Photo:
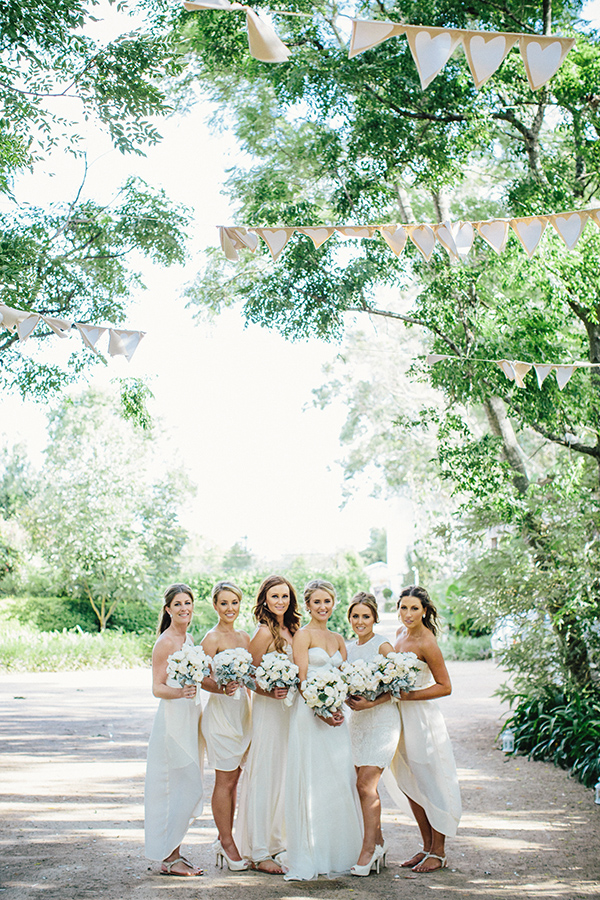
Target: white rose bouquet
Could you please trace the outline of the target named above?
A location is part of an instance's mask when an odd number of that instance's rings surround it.
[[[332,718],[333,713],[339,710],[347,696],[348,689],[340,671],[329,667],[324,667],[312,674],[301,685],[304,699],[309,707],[313,710],[314,714],[323,718]]]
[[[251,653],[240,647],[220,651],[214,656],[212,665],[214,678],[217,684],[221,687],[231,682],[237,682],[251,688],[255,688],[254,673]],[[240,695],[237,690],[232,696],[239,699]]]
[[[344,680],[347,686],[349,696],[362,697],[368,700],[375,700],[381,692],[380,687],[380,679],[378,671],[373,668],[372,664],[362,660],[358,660],[354,662],[344,662],[340,668]]]
[[[211,659],[204,651],[202,647],[187,643],[180,649],[167,658],[167,677],[173,679],[182,687],[195,684],[198,688],[204,677],[209,676]],[[199,702],[199,690],[196,694],[196,702]]]
[[[276,652],[265,653],[255,672],[256,683],[264,692],[270,692],[279,687],[288,689],[288,695],[283,702],[291,706],[296,687],[299,682],[298,673],[299,669],[284,653]]]
[[[417,664],[418,658],[413,652],[392,652],[387,657],[379,654],[374,657],[372,665],[379,678],[380,684],[379,693],[389,693],[398,700],[402,691],[411,691],[421,670]]]

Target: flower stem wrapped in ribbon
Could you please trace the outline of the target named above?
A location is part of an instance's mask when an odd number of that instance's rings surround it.
[[[169,656],[167,660],[167,676],[175,681],[182,687],[189,685],[199,686],[204,678],[210,674],[211,659],[201,647],[186,642],[182,648]],[[196,703],[199,703],[200,694],[197,689],[196,698]]]
[[[255,670],[255,677],[256,683],[263,691],[271,693],[276,687],[288,689],[288,694],[283,702],[290,707],[293,700],[295,689],[299,682],[298,673],[298,666],[291,662],[285,653],[271,652],[265,654]]]
[[[255,689],[254,670],[251,654],[245,649],[238,647],[237,648],[227,649],[216,654],[213,659],[213,671],[214,679],[221,688],[231,682],[236,682],[251,688]],[[232,696],[237,700],[241,696],[238,689]]]
[[[373,658],[372,664],[374,671],[378,676],[380,684],[379,694],[389,693],[398,700],[402,691],[409,691],[413,689],[420,670],[417,664],[418,658],[413,652],[393,652],[386,656],[378,654]]]
[[[340,668],[343,678],[347,686],[349,696],[360,697],[373,701],[383,692],[380,688],[381,682],[378,670],[370,663],[363,660],[358,660],[354,662],[344,662]]]
[[[301,686],[305,702],[312,709],[314,714],[323,718],[332,718],[334,713],[340,709],[348,694],[348,688],[340,671],[327,667],[322,667],[322,671],[317,671],[308,676]]]

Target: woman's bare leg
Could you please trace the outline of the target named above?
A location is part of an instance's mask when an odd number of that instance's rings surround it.
[[[241,772],[239,766],[235,771],[229,771],[215,770],[215,785],[211,801],[213,816],[218,833],[222,848],[230,859],[237,861],[241,860],[241,856],[234,841],[232,833],[236,805],[237,785]]]
[[[383,844],[383,839],[381,829],[381,804],[378,792],[378,783],[382,772],[381,768],[374,766],[359,766],[357,770],[357,788],[360,800],[364,825],[364,836],[362,848],[356,864],[360,865],[366,865],[373,855],[376,844]]]

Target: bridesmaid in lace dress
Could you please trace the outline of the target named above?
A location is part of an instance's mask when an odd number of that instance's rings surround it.
[[[412,652],[417,655],[421,671],[412,692],[402,692],[400,701],[401,735],[397,750],[389,768],[398,786],[407,798],[418,825],[424,847],[401,865],[417,872],[429,872],[446,866],[445,845],[446,836],[454,836],[461,816],[461,801],[454,756],[443,716],[437,706],[436,699],[450,694],[452,689],[449,675],[440,649],[436,641],[437,627],[437,612],[426,589],[413,585],[403,589],[397,603],[402,624],[397,633],[395,650],[399,652]]]
[[[198,876],[204,873],[181,855],[180,845],[188,829],[191,820],[201,814],[203,791],[201,772],[199,742],[199,722],[201,707],[194,702],[196,687],[192,685],[182,687],[167,677],[167,660],[170,655],[192,641],[187,632],[192,617],[194,600],[192,590],[186,584],[175,584],[166,589],[158,629],[158,638],[154,646],[152,657],[153,694],[160,699],[149,742],[145,786],[145,854],[149,859],[162,860],[161,874],[177,876]]]
[[[350,869],[353,875],[368,875],[377,859],[385,859],[387,848],[381,830],[381,805],[378,789],[378,784],[385,767],[389,766],[397,747],[400,729],[400,721],[397,705],[390,702],[390,694],[386,693],[371,701],[361,697],[350,696],[346,702],[351,709],[350,730],[354,765],[357,773],[357,786],[363,814],[364,836],[362,848],[356,864]],[[351,600],[347,615],[357,640],[347,645],[347,657],[349,662],[363,660],[370,663],[377,654],[387,656],[393,649],[391,644],[373,632],[374,626],[379,620],[376,598],[371,594],[359,591]]]
[[[358,856],[362,843],[360,806],[355,785],[355,774],[348,730],[341,710],[329,719],[316,717],[301,695],[294,705],[291,717],[286,783],[285,814],[289,871],[284,876],[286,880],[308,880],[319,876],[347,873]],[[311,621],[295,634],[293,642],[294,661],[298,666],[301,683],[314,672],[338,668],[347,656],[343,636],[329,630],[327,624],[333,612],[335,601],[335,589],[328,581],[312,581],[305,587],[304,598]]]
[[[251,715],[247,689],[233,681],[221,687],[211,676],[202,681],[202,688],[210,694],[202,719],[202,732],[206,745],[208,762],[215,770],[215,784],[211,801],[214,820],[218,831],[218,837],[213,847],[222,866],[225,860],[230,871],[242,871],[249,868],[249,863],[241,857],[233,837],[233,825],[235,813],[238,783],[241,773],[241,766],[249,747],[251,736]],[[226,649],[242,648],[248,651],[250,640],[248,633],[234,630],[234,624],[239,614],[243,592],[235,585],[228,582],[219,582],[212,590],[213,605],[220,621],[202,639],[203,650],[211,657]]]
[[[252,861],[254,868],[272,874],[282,874],[284,870],[281,861],[286,848],[284,809],[286,765],[291,707],[284,702],[288,689],[276,688],[269,694],[257,687],[252,703],[253,737],[248,759],[240,782],[240,805],[238,820],[241,854]],[[264,655],[272,652],[283,653],[292,659],[292,640],[301,623],[295,590],[288,580],[279,575],[271,575],[263,581],[258,591],[254,612],[258,626],[249,646],[254,665],[259,665]]]

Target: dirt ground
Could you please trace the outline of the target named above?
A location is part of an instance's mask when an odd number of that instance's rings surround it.
[[[207,871],[203,878],[170,878],[159,875],[157,866],[143,857],[143,788],[146,745],[157,701],[151,696],[149,669],[0,675],[0,769],[3,789],[0,805],[0,899],[103,900],[186,900],[200,896],[213,900],[286,900],[408,897],[412,900],[435,898],[469,900],[575,900],[600,896],[600,806],[594,804],[594,794],[551,765],[503,756],[496,741],[503,711],[493,693],[503,677],[492,661],[449,664],[455,692],[441,702],[454,744],[465,810],[457,838],[448,841],[448,869],[419,876],[397,865],[418,847],[417,829],[408,815],[391,808],[390,799],[382,789],[384,832],[390,846],[387,869],[366,878],[321,879],[308,883],[286,883],[279,877],[254,872],[230,873],[216,868],[209,847],[216,834],[207,801],[203,817],[191,828],[184,846],[186,854]],[[207,772],[207,798],[212,790],[212,772]]]

